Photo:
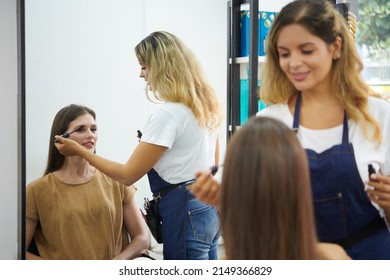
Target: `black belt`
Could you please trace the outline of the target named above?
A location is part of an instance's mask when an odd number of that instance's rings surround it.
[[[362,228],[351,235],[345,238],[334,241],[333,243],[339,244],[341,246],[345,249],[346,249],[366,238],[384,226],[384,219],[379,216],[367,224]]]
[[[169,185],[159,192],[157,196],[154,196],[154,199],[160,199],[168,193],[173,190],[180,186],[181,186],[195,180],[196,179],[192,179],[190,180],[178,183],[173,184],[169,184]]]

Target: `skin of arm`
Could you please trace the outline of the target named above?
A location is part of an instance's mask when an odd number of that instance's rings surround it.
[[[217,137],[216,143],[215,158],[215,165],[218,165],[219,164],[220,156],[220,150],[219,135]]]
[[[110,177],[126,185],[130,185],[134,183],[144,176],[156,163],[167,149],[167,147],[140,142],[128,160],[125,164],[120,163],[109,160],[87,150],[73,140],[64,138],[60,136],[55,137],[59,141],[55,144],[60,153],[66,156],[78,155],[84,158],[92,165]]]
[[[351,260],[351,258],[347,254],[343,248],[337,244],[329,243],[322,243],[322,242],[317,245],[318,253],[318,259],[323,260]]]
[[[370,180],[367,184],[373,187],[373,189],[366,189],[367,193],[370,200],[376,203],[384,210],[385,214],[388,224],[390,224],[390,178],[389,176],[385,176],[378,173],[377,173],[370,175]]]
[[[37,225],[37,223],[31,219],[26,217],[26,259],[29,260],[44,260],[41,257],[31,253],[27,251],[33,238]]]
[[[119,254],[112,259],[116,260],[126,260],[133,259],[137,257],[146,252],[149,247],[149,237],[142,217],[136,203],[134,199],[133,199],[125,205],[124,205],[123,209],[124,221],[124,225],[126,229],[130,236],[131,241],[127,247]]]

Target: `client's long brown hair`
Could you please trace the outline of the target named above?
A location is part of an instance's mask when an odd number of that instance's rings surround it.
[[[294,133],[285,125],[279,121],[265,117],[252,117],[234,134],[228,144],[226,153],[222,178],[221,205],[221,222],[227,259],[315,259],[317,239],[315,231],[314,218],[308,166],[306,155]]]

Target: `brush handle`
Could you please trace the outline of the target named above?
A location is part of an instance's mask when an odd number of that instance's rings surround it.
[[[66,138],[68,138],[70,135],[71,134],[67,132],[63,134],[62,133],[61,137]],[[56,139],[55,138],[54,143],[58,143],[58,140]]]
[[[210,168],[211,174],[213,176],[216,174],[220,167],[223,167],[223,164],[219,164],[221,165],[215,165]]]
[[[373,180],[370,178],[372,174],[375,174],[376,172],[376,171],[372,164],[369,164],[368,166],[369,180],[376,182],[377,182],[377,180]]]
[[[67,132],[62,135],[60,136],[64,138],[68,138],[70,135],[71,134]]]

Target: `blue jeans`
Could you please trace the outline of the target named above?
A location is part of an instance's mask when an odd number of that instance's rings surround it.
[[[187,255],[188,259],[197,260],[214,260],[218,259],[217,250],[218,252],[218,243],[220,235],[220,225],[218,212],[215,207],[205,204],[194,198],[191,198],[188,203],[188,216],[186,236],[186,241]]]

